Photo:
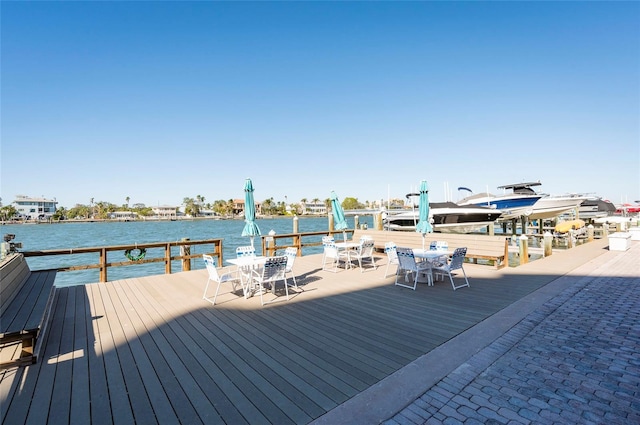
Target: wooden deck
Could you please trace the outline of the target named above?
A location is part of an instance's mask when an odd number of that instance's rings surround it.
[[[531,292],[604,252],[606,241],[596,241],[520,267],[497,270],[482,265],[464,265],[472,287],[453,291],[448,281],[438,281],[434,287],[420,285],[416,291],[393,286],[394,277],[383,278],[387,257],[378,257],[378,270],[361,273],[358,268],[335,273],[320,271],[321,255],[299,257],[294,268],[300,288],[288,302],[283,296],[269,306],[261,307],[259,296],[247,299],[229,293],[218,297],[222,304],[214,306],[201,299],[207,272],[202,270],[58,289],[52,321],[38,364],[7,370],[0,375],[1,420],[3,424],[117,424],[148,423],[307,424],[436,347]]]

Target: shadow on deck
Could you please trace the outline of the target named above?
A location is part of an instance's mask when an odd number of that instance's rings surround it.
[[[262,308],[258,296],[246,300],[231,293],[219,296],[220,304],[214,306],[201,299],[207,272],[203,270],[58,289],[53,318],[40,363],[26,367],[4,371],[0,385],[3,423],[46,423],[55,417],[58,423],[247,423],[308,424],[470,328],[573,269],[605,252],[606,242],[598,241],[520,267],[499,270],[477,265],[464,265],[472,287],[453,291],[448,280],[437,282],[433,288],[421,284],[416,291],[393,286],[394,277],[383,278],[387,258],[378,257],[378,270],[361,273],[358,269],[335,273],[320,271],[320,255],[298,258],[295,269],[300,289],[286,302],[283,297]],[[398,410],[413,399],[397,400]]]

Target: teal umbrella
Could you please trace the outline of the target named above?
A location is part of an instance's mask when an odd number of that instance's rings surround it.
[[[342,207],[335,192],[333,190],[331,193],[331,204],[332,212],[334,219],[334,228],[337,230],[343,230],[343,236],[346,243],[346,230],[348,227]]]
[[[254,246],[254,236],[258,236],[261,235],[260,229],[255,222],[256,212],[253,194],[254,190],[251,179],[247,178],[246,180],[244,189],[245,193],[245,207],[244,214],[246,223],[242,232],[242,236],[249,236],[251,245]]]
[[[425,233],[431,233],[433,229],[429,221],[429,209],[428,186],[426,180],[423,180],[421,183],[419,193],[419,221],[416,226],[416,232],[422,233],[423,241],[423,250],[425,246]]]

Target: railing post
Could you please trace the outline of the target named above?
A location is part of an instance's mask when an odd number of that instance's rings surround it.
[[[269,235],[266,239],[267,243],[267,256],[270,256],[269,257],[274,255],[274,251],[275,239],[274,237],[276,233],[273,229],[269,231]]]
[[[191,269],[191,260],[192,259],[188,258],[187,259],[183,258],[182,261],[182,271],[190,271]],[[180,248],[180,255],[184,257],[185,256],[189,256],[190,254],[190,245],[181,245]],[[183,242],[191,240],[188,238],[182,238]]]
[[[294,244],[297,248],[298,252],[298,255],[300,255],[302,248],[301,237],[302,236],[298,233],[297,232],[293,239]]]
[[[100,267],[100,279],[99,277],[100,282],[107,282],[107,254],[106,247],[105,249],[104,247],[100,249],[100,261],[99,259]]]
[[[223,264],[223,248],[222,243],[223,243],[220,239],[219,243],[215,243],[214,248],[217,247],[217,254],[218,264]]]
[[[171,246],[168,242],[165,246],[165,259],[164,257],[165,265],[165,274],[171,274],[171,268],[172,270],[171,263]]]

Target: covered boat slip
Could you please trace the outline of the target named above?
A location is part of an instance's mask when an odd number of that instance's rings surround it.
[[[0,383],[1,422],[6,424],[83,423],[185,423],[247,423],[308,424],[460,333],[540,287],[604,252],[606,241],[596,241],[517,268],[495,269],[480,265],[464,264],[471,286],[454,292],[447,281],[438,281],[432,288],[421,284],[416,291],[393,286],[394,276],[385,279],[386,257],[377,257],[378,270],[345,270],[334,273],[321,271],[321,255],[299,257],[294,265],[299,288],[288,302],[283,295],[273,303],[261,308],[259,297],[247,298],[224,292],[215,307],[201,298],[208,274],[202,270],[57,289],[54,302],[52,320],[38,364],[5,370]],[[398,410],[413,401],[398,399]]]

